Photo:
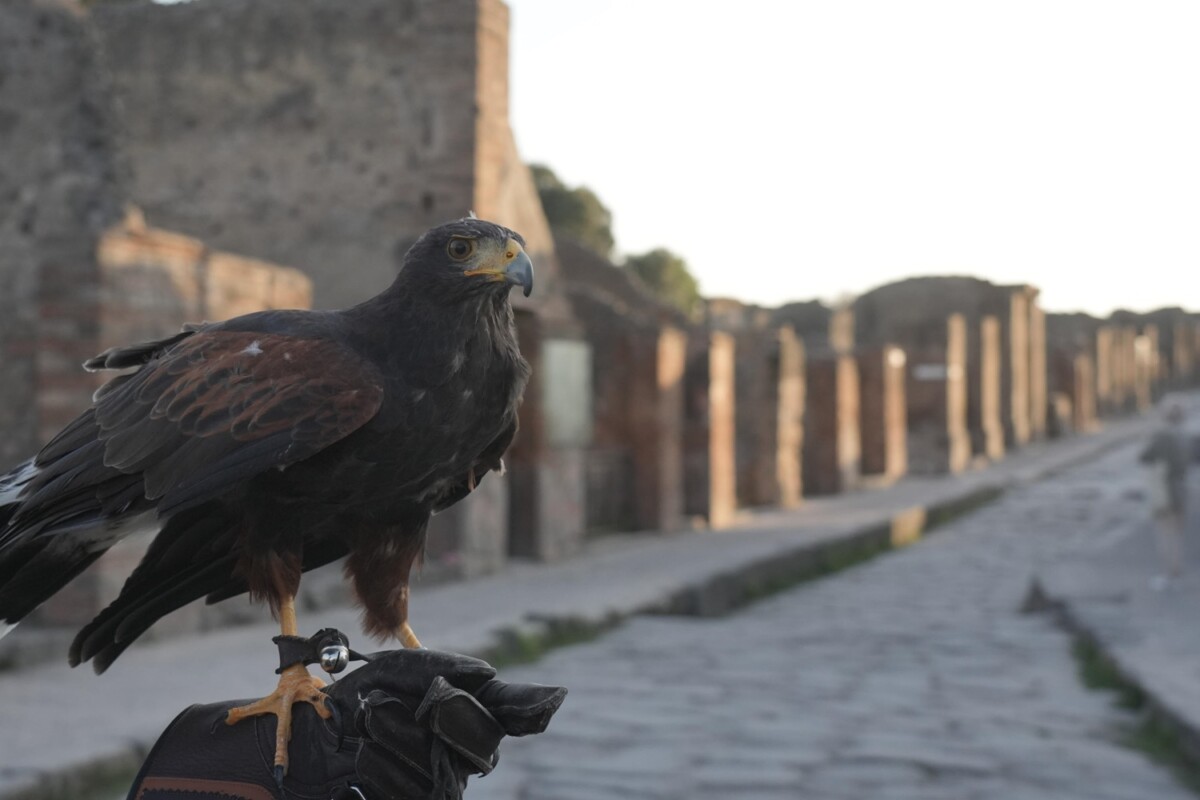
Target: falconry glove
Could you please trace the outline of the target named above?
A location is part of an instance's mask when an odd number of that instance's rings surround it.
[[[487,775],[497,764],[499,742],[506,736],[521,736],[543,732],[567,693],[562,687],[504,683],[486,662],[461,655],[425,650],[396,650],[369,655],[369,663],[325,688],[333,717],[324,721],[306,704],[296,705],[290,745],[291,767],[279,788],[272,768],[275,745],[275,718],[259,716],[228,727],[223,719],[235,702],[194,706],[181,713],[158,740],[127,797],[134,800],[460,800],[470,775]]]

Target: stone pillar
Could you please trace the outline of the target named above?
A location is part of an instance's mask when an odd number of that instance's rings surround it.
[[[634,514],[638,529],[676,531],[683,523],[684,511],[683,472],[684,374],[687,357],[687,335],[677,328],[666,327],[650,340],[644,342],[637,362],[639,377],[633,388],[633,400],[630,411],[631,441],[634,475]]]
[[[1060,435],[1070,432],[1088,432],[1096,427],[1097,400],[1094,361],[1090,354],[1067,347],[1060,347],[1053,352],[1050,361],[1050,373],[1053,396],[1060,395],[1066,402],[1057,404],[1059,418],[1056,422],[1057,426],[1048,426],[1049,435]]]
[[[703,518],[711,528],[728,526],[736,514],[736,485],[735,343],[729,334],[713,332],[693,337],[689,345],[690,352],[685,377],[685,512]]]
[[[909,470],[921,474],[956,473],[966,468],[970,459],[970,440],[966,423],[966,330],[964,316],[954,313],[946,320],[944,341],[939,344],[930,342],[919,351],[909,352],[907,389],[909,442]]]
[[[789,325],[778,330],[778,350],[774,365],[778,391],[778,401],[776,409],[776,464],[774,472],[774,485],[779,488],[774,503],[785,508],[799,505],[803,492],[803,459],[804,421],[806,405],[806,354],[803,342]]]
[[[1097,427],[1097,405],[1095,385],[1094,364],[1091,356],[1086,353],[1077,353],[1073,360],[1073,387],[1072,396],[1073,421],[1075,432],[1085,432],[1093,430]]]
[[[738,499],[744,506],[789,506],[797,504],[800,498],[800,450],[803,403],[803,346],[789,325],[776,329],[753,329],[737,334],[737,411]]]
[[[891,345],[861,349],[857,356],[860,386],[860,422],[863,475],[881,476],[886,483],[905,475],[907,469],[907,415],[905,391],[906,373],[906,354],[901,348]]]
[[[994,461],[1004,457],[1004,430],[1001,419],[1001,328],[998,318],[992,314],[979,319],[974,331],[968,331],[969,354],[967,361],[968,383],[968,425],[973,454]]]
[[[1123,413],[1132,411],[1136,406],[1136,377],[1137,367],[1136,344],[1136,329],[1127,325],[1120,325],[1114,330],[1113,380],[1117,409]]]
[[[1028,293],[1029,317],[1028,341],[1029,345],[1029,436],[1034,439],[1044,438],[1046,434],[1048,402],[1047,387],[1047,351],[1045,315],[1038,302],[1035,289]]]
[[[1158,330],[1155,325],[1145,325],[1141,333],[1135,336],[1134,353],[1135,358],[1134,369],[1134,396],[1136,409],[1140,411],[1150,408],[1157,398],[1159,385]]]
[[[1004,429],[1005,443],[1008,448],[1019,446],[1029,441],[1030,435],[1029,348],[1029,302],[1024,287],[1004,289],[999,317],[1001,328],[1001,418]]]
[[[822,354],[808,357],[806,365],[806,403],[803,454],[804,488],[807,494],[829,494],[841,492],[854,487],[858,482],[860,471],[859,394],[857,362],[853,356]]]
[[[586,342],[554,336],[532,312],[518,311],[516,316],[521,351],[534,369],[520,411],[520,431],[507,457],[510,479],[509,527],[508,554],[542,560],[557,560],[581,548],[585,531],[585,451],[591,440],[591,351]]]
[[[1102,326],[1095,333],[1095,360],[1093,365],[1095,377],[1097,413],[1106,416],[1117,411],[1117,393],[1114,373],[1115,367],[1115,329],[1111,326]]]
[[[1178,388],[1187,386],[1195,368],[1195,362],[1196,354],[1193,349],[1195,343],[1191,334],[1191,324],[1185,321],[1176,321],[1173,327],[1171,362],[1171,368],[1173,379],[1173,387]]]

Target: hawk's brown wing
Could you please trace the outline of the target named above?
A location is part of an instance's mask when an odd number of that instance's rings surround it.
[[[365,359],[333,341],[248,332],[204,331],[178,343],[98,397],[93,410],[105,466],[127,473],[142,473],[146,498],[158,501],[159,514],[199,503],[268,468],[283,468],[309,457],[357,430],[377,413],[383,398],[383,381],[377,369]]]

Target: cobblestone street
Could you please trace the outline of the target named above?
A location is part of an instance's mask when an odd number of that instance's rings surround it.
[[[837,576],[798,587],[723,619],[638,618],[594,643],[557,651],[535,664],[503,671],[503,678],[566,684],[571,693],[546,736],[507,742],[497,771],[469,788],[475,800],[599,800],[603,798],[829,798],[899,800],[1176,798],[1192,797],[1166,769],[1119,742],[1135,718],[1113,706],[1113,696],[1081,685],[1069,638],[1048,614],[1021,614],[1020,609],[1034,570],[1134,531],[1147,514],[1137,497],[1139,470],[1130,467],[1136,451],[1128,445],[1064,475],[1010,491],[1003,499],[936,532],[930,539]]]

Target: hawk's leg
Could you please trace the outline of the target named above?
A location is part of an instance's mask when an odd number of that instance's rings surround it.
[[[416,649],[422,648],[421,644],[407,621],[401,624],[396,634],[396,638],[399,639],[405,648]]]
[[[277,781],[281,782],[288,768],[288,744],[291,734],[292,707],[295,703],[308,702],[322,718],[330,718],[331,712],[325,704],[326,697],[321,690],[325,683],[321,678],[310,675],[303,664],[294,664],[282,670],[277,687],[269,696],[250,704],[232,709],[228,712],[226,723],[231,725],[250,717],[265,714],[274,714],[277,718],[276,736],[275,773]],[[298,636],[294,598],[288,597],[280,606],[280,622],[283,636]]]

